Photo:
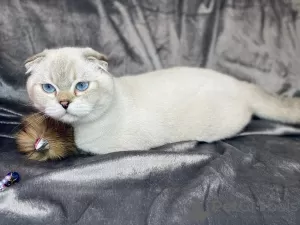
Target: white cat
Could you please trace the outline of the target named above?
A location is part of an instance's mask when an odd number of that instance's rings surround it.
[[[194,140],[210,142],[232,137],[242,130],[249,122],[252,116],[256,115],[262,118],[294,124],[300,122],[300,100],[296,98],[286,98],[272,95],[265,92],[257,86],[208,69],[178,67],[151,72],[133,76],[126,76],[119,78],[113,77],[107,70],[106,57],[90,48],[67,48],[46,50],[28,59],[25,63],[27,73],[31,73],[27,82],[27,88],[30,98],[37,109],[54,118],[72,124],[75,129],[75,139],[77,146],[83,150],[98,154],[118,151],[137,150],[144,150],[170,143]]]

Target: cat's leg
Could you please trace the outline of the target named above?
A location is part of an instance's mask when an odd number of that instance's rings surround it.
[[[285,123],[296,124],[300,124],[300,98],[286,97],[268,93],[259,87],[255,85],[251,84],[246,84],[246,90],[245,92],[248,103],[252,110],[255,115],[261,118],[271,120],[277,121]]]
[[[208,133],[202,137],[203,133],[196,139],[199,141],[212,142],[236,136],[238,133],[242,132],[244,128],[248,125],[251,120],[253,114],[251,110],[245,105],[238,105],[232,109],[226,109],[226,107],[225,107],[219,111],[219,116],[214,118],[214,124],[211,124],[207,126],[208,130],[207,128]],[[228,114],[226,110],[230,112]]]
[[[227,138],[234,136],[243,130],[248,124],[252,118],[253,112],[245,100],[234,96],[218,95],[209,96],[202,96],[196,100],[203,104],[193,104],[194,106],[181,113],[181,116],[176,118],[178,128],[170,129],[177,132],[176,133],[180,138],[176,139],[185,140],[194,140],[207,142],[211,142]]]

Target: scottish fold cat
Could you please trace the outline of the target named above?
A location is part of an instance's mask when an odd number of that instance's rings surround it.
[[[120,151],[137,150],[145,150],[169,143],[194,140],[206,142],[212,142],[234,136],[246,126],[254,115],[261,118],[293,124],[300,123],[300,99],[294,98],[280,97],[266,92],[256,85],[236,79],[230,76],[208,69],[184,67],[175,67],[131,76],[115,77],[108,72],[106,56],[90,48],[65,47],[56,49],[48,49],[26,60],[25,66],[29,75],[27,82],[27,90],[30,98],[36,108],[51,117],[70,124],[75,128],[75,141],[78,147],[82,150],[98,154]]]

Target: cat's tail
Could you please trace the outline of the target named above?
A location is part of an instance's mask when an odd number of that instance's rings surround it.
[[[247,98],[253,111],[254,115],[264,119],[272,120],[292,124],[300,124],[300,98],[288,97],[280,96],[271,94],[266,92],[259,87],[255,85],[251,84],[247,84],[246,93],[247,91]]]

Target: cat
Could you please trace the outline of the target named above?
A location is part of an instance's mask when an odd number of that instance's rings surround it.
[[[250,121],[253,115],[266,119],[292,124],[300,123],[300,99],[294,98],[277,96],[266,92],[256,85],[235,78],[210,69],[187,67],[176,67],[163,69],[132,76],[113,77],[108,71],[107,57],[91,48],[63,47],[55,49],[47,49],[40,53],[31,57],[25,61],[26,73],[30,74],[26,85],[29,97],[37,109],[51,117],[74,126],[75,140],[77,147],[85,151],[96,154],[101,154],[119,151],[146,150],[167,144],[185,141],[199,141],[208,143],[232,137],[239,133]]]

